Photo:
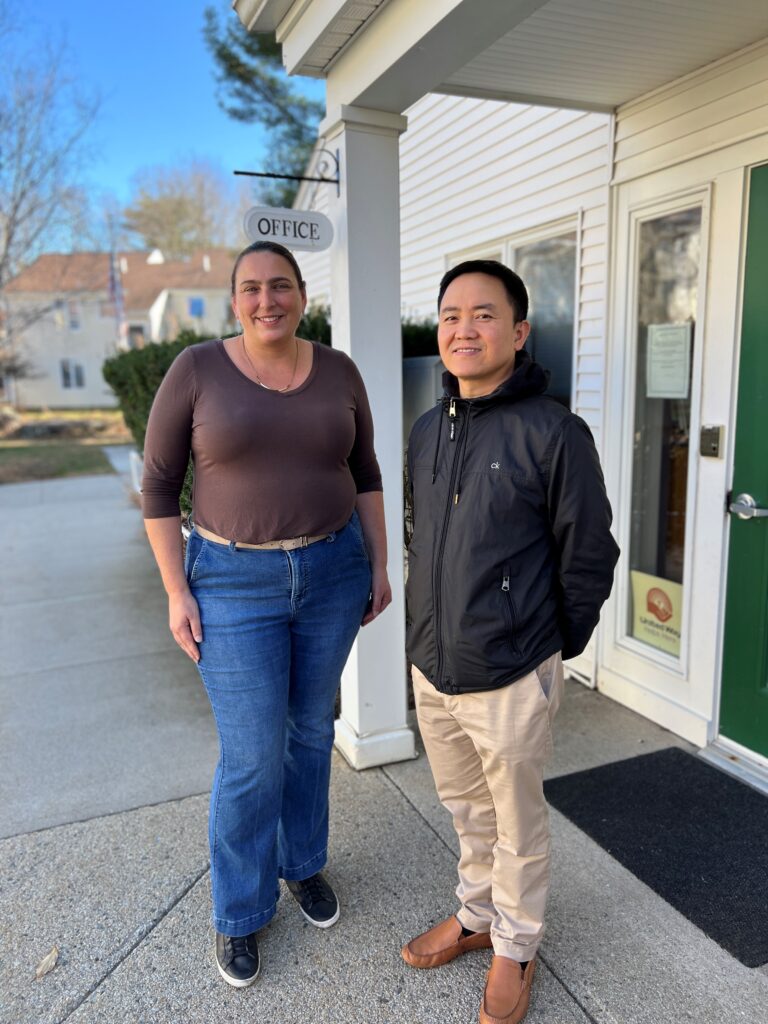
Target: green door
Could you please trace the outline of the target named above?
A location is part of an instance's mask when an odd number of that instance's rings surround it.
[[[721,735],[761,755],[768,756],[768,510],[768,486],[768,164],[751,171],[738,398],[733,492],[730,501],[730,536],[720,728]],[[749,509],[751,498],[756,509]]]

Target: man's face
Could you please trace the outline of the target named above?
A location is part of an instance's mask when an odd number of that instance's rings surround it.
[[[530,330],[529,322],[522,320],[516,322],[516,315],[502,282],[496,278],[482,273],[469,273],[460,276],[450,283],[444,294],[439,312],[438,333],[438,346],[444,365],[458,379],[461,397],[471,398],[489,394],[510,377],[514,369],[516,353],[524,344]]]

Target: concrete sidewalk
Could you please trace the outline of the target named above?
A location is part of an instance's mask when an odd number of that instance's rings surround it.
[[[0,587],[0,836],[0,1023],[205,1024],[236,1022],[363,1024],[470,1024],[475,1021],[489,953],[472,954],[437,971],[414,972],[398,957],[401,942],[453,911],[457,848],[451,822],[436,800],[426,758],[357,774],[336,757],[332,782],[332,838],[328,874],[340,893],[343,917],[328,933],[307,926],[289,895],[261,938],[262,976],[250,990],[234,991],[220,980],[213,964],[206,834],[207,792],[216,755],[215,729],[195,670],[167,634],[165,601],[135,506],[119,476],[0,487],[0,518],[7,543]],[[624,1024],[693,1021],[763,1023],[768,1015],[768,969],[745,969],[560,815],[552,811],[554,851],[552,898],[531,1010],[530,1024]],[[672,735],[572,682],[557,724],[556,754],[549,773],[557,775],[678,743]],[[34,968],[55,943],[61,951],[57,968],[37,982]]]

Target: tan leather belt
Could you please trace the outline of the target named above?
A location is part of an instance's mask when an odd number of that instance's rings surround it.
[[[275,540],[257,544],[242,542],[234,542],[236,548],[258,550],[278,550],[289,551],[304,547],[327,538],[328,534],[312,536],[304,536],[281,540]],[[196,524],[194,529],[201,537],[220,544],[229,545],[231,541],[212,532]]]

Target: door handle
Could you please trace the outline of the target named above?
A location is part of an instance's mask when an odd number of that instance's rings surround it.
[[[738,495],[736,499],[728,505],[728,512],[744,520],[756,518],[764,518],[768,517],[768,508],[758,507],[753,497],[747,493],[743,493]]]

